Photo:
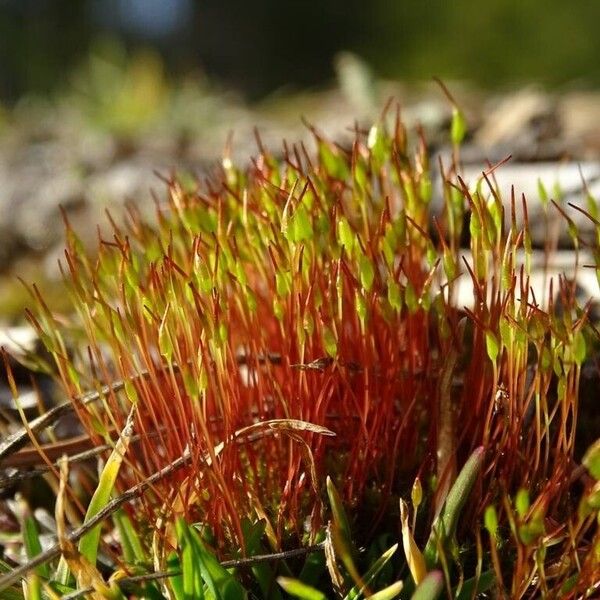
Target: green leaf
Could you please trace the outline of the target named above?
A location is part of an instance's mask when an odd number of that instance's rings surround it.
[[[355,239],[355,235],[347,219],[342,216],[338,223],[338,240],[340,244],[345,247],[347,253],[350,254],[354,246]]]
[[[278,584],[290,595],[301,600],[326,600],[326,596],[320,591],[296,579],[285,577],[278,577],[277,580]]]
[[[526,546],[532,544],[545,533],[544,521],[542,515],[536,515],[529,522],[522,525],[518,528],[519,538]]]
[[[515,505],[517,513],[519,517],[524,518],[530,508],[530,504],[529,491],[523,488],[520,488],[517,493],[515,499]]]
[[[475,577],[471,578],[464,582],[459,594],[456,596],[456,600],[471,600],[478,597],[493,588],[496,582],[495,574],[493,570],[489,570],[481,574],[479,578]]]
[[[359,261],[359,268],[360,278],[361,284],[365,291],[369,292],[371,289],[373,284],[375,272],[372,263],[367,256],[361,254]]]
[[[27,557],[29,560],[42,553],[42,546],[39,537],[38,527],[34,517],[27,513],[22,524],[22,531],[23,541]],[[48,579],[50,575],[48,564],[42,564],[35,569],[36,573],[43,578]]]
[[[578,366],[581,366],[585,360],[586,356],[586,343],[585,338],[582,331],[578,331],[575,335],[573,341],[573,356],[575,361]]]
[[[214,600],[241,600],[247,597],[247,592],[232,574],[219,563],[215,556],[207,550],[197,531],[192,527],[188,526],[183,519],[178,519],[178,538],[182,547],[182,564],[184,593],[191,589],[195,595],[189,598],[197,598],[199,593],[198,575],[203,580]]]
[[[549,198],[548,193],[544,184],[542,180],[539,177],[537,180],[538,195],[544,209],[545,210],[548,204]]]
[[[335,336],[333,332],[330,328],[325,326],[323,329],[323,342],[324,348],[328,355],[334,359],[337,355],[337,342]]]
[[[204,597],[203,585],[199,568],[200,560],[199,554],[196,550],[194,544],[188,542],[183,546],[181,560],[182,570],[183,596],[184,600],[192,600],[196,598],[200,600]]]
[[[333,546],[336,553],[340,558],[351,576],[357,583],[361,579],[355,565],[355,561],[357,552],[352,542],[349,522],[340,497],[338,492],[329,476],[326,481],[327,492],[332,511],[333,521],[331,530]]]
[[[178,574],[168,577],[168,582],[170,590],[173,594],[175,600],[187,600],[184,594],[182,565],[180,557],[173,553],[168,557],[167,562],[168,570]]]
[[[128,448],[133,429],[133,418],[136,405],[132,406],[124,428],[100,475],[98,485],[92,497],[85,516],[84,524],[88,521],[108,504],[125,454]],[[101,524],[99,523],[81,537],[78,547],[79,552],[93,565],[95,566],[101,531]]]
[[[362,578],[362,586],[356,585],[349,591],[344,600],[358,600],[363,597],[365,591],[368,586],[386,565],[398,548],[398,544],[395,544],[381,555],[369,568]]]
[[[345,158],[340,155],[340,151],[326,142],[319,142],[319,156],[327,174],[332,177],[342,180],[346,180],[350,172],[349,166]]]
[[[158,336],[158,340],[159,350],[162,356],[164,356],[167,362],[171,362],[173,351],[173,346],[171,341],[170,334],[168,329],[166,320],[168,311],[168,306],[161,323],[159,327]]]
[[[485,337],[486,341],[486,348],[488,356],[492,363],[496,363],[497,358],[499,353],[499,345],[498,340],[495,334],[490,331],[486,331]]]
[[[313,552],[306,557],[305,561],[298,578],[303,582],[310,585],[316,585],[319,581],[321,576],[326,570],[326,566],[325,557],[323,552]],[[325,532],[321,531],[316,535],[315,543],[321,543],[325,538]]]
[[[403,581],[397,581],[389,586],[371,595],[370,598],[372,600],[391,600],[399,596],[403,588]]]
[[[451,140],[453,145],[457,146],[461,144],[465,136],[467,130],[467,126],[466,121],[464,115],[460,109],[455,106],[452,113],[451,130]]]
[[[263,600],[282,600],[282,595],[278,587],[274,585],[275,577],[271,563],[265,562],[253,564],[251,569],[254,576],[260,587]],[[266,523],[264,519],[253,523],[246,517],[242,522],[243,537],[245,544],[246,556],[250,557],[266,553],[261,543],[265,533]],[[275,562],[272,566],[276,568]]]
[[[497,532],[498,524],[498,519],[496,509],[492,504],[486,507],[484,514],[484,525],[491,537],[495,540]]]
[[[418,299],[414,288],[410,281],[408,281],[405,288],[405,292],[404,299],[406,303],[408,310],[410,314],[414,314],[418,308]]]
[[[582,463],[587,469],[595,480],[600,480],[600,438],[586,451],[582,460]]]
[[[37,572],[33,571],[27,577],[26,596],[26,600],[42,600],[41,583]]]
[[[438,562],[437,550],[438,542],[443,545],[451,538],[454,533],[459,516],[477,479],[483,465],[484,453],[483,447],[479,447],[474,451],[465,464],[458,475],[448,494],[440,515],[433,523],[432,530],[424,551],[425,560],[430,569]]]
[[[118,510],[113,516],[113,520],[119,533],[119,537],[125,561],[130,564],[135,563],[142,563],[147,559],[142,546],[141,542],[136,530],[128,516],[123,510]]]
[[[290,272],[277,272],[275,276],[276,286],[276,292],[279,297],[286,297],[291,292],[292,282]]]
[[[302,203],[300,203],[291,217],[289,221],[287,232],[287,236],[288,241],[299,242],[312,239],[313,235],[313,227],[306,208]]]
[[[348,519],[339,494],[329,475],[326,481],[326,487],[333,518],[333,522],[340,531],[348,544],[350,544],[351,537],[351,533]]]
[[[355,294],[356,311],[361,322],[364,324],[367,317],[367,304],[365,299],[363,295],[357,290]]]
[[[412,596],[412,600],[436,600],[442,592],[444,583],[442,573],[439,571],[433,571],[428,574],[415,591]]]
[[[126,395],[132,404],[138,401],[138,395],[134,383],[128,378],[124,378],[124,390]]]
[[[393,309],[398,312],[402,309],[402,298],[401,293],[400,286],[397,282],[393,280],[389,280],[388,283],[388,292],[387,290],[388,301]]]

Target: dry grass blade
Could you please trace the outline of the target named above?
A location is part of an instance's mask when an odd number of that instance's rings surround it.
[[[327,526],[326,537],[324,548],[326,560],[326,565],[334,587],[338,595],[342,596],[344,594],[345,584],[344,579],[341,573],[336,560],[336,556],[334,548],[331,530],[331,526]]]
[[[95,600],[102,600],[109,596],[114,597],[114,591],[106,583],[98,571],[77,549],[67,532],[64,514],[66,491],[68,475],[68,459],[61,460],[59,491],[57,496],[55,514],[57,529],[58,547],[69,567],[76,577],[79,586],[90,588],[89,597]]]

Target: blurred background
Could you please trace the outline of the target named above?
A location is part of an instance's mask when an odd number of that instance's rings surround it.
[[[489,0],[484,3],[473,0],[374,1],[340,0],[301,1],[179,0],[2,0],[0,23],[2,50],[1,90],[4,101],[13,102],[28,93],[52,94],[73,84],[72,73],[94,49],[99,37],[110,36],[132,52],[149,47],[167,71],[170,80],[200,72],[254,100],[276,91],[327,85],[334,76],[333,58],[341,51],[352,51],[363,57],[380,77],[407,80],[423,80],[435,75],[445,78],[470,80],[480,85],[492,88],[535,81],[550,86],[569,84],[592,85],[600,84],[600,40],[596,28],[600,18],[600,4],[594,0],[566,3],[559,0]]]
[[[451,107],[432,77],[442,77],[464,110],[470,127],[463,158],[477,170],[485,158],[495,162],[512,153],[512,163],[503,170],[505,177],[535,195],[538,177],[568,197],[581,191],[580,163],[591,186],[600,178],[600,35],[600,1],[524,0],[403,0],[318,0],[253,0],[0,0],[0,329],[21,321],[27,295],[15,276],[37,281],[55,307],[62,303],[57,262],[62,253],[63,229],[58,206],[64,207],[75,227],[87,239],[94,240],[97,222],[105,222],[104,210],[132,199],[151,210],[150,191],[165,188],[154,172],[167,174],[176,169],[184,177],[200,176],[218,160],[230,132],[234,131],[234,156],[243,162],[256,150],[255,125],[268,146],[279,149],[283,137],[292,142],[307,136],[302,116],[342,143],[355,120],[366,125],[375,119],[390,96],[400,100],[407,125],[423,124],[434,151],[444,151]]]

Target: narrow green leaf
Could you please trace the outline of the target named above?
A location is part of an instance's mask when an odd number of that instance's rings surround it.
[[[483,447],[479,447],[474,451],[465,464],[458,475],[448,494],[440,515],[433,523],[432,530],[425,548],[424,554],[427,565],[430,569],[438,562],[437,549],[438,542],[444,544],[454,533],[459,516],[477,479],[483,465],[484,453]]]
[[[362,586],[355,585],[347,594],[344,600],[358,600],[363,597],[364,593],[369,585],[385,566],[387,564],[398,548],[398,544],[395,544],[381,555],[369,568],[362,578]]]
[[[168,570],[178,574],[168,578],[168,584],[175,600],[186,600],[184,595],[182,566],[180,557],[173,553],[168,557],[167,562]],[[179,534],[178,539],[179,541]]]
[[[453,145],[457,146],[461,144],[465,136],[467,130],[467,126],[465,118],[463,112],[455,106],[452,113],[451,130],[451,140]]]
[[[586,356],[586,343],[585,338],[582,331],[578,331],[575,335],[573,341],[573,353],[574,359],[577,365],[581,366],[585,360]]]
[[[406,303],[408,310],[410,314],[414,314],[418,308],[418,299],[414,288],[410,281],[408,281],[405,288],[405,292],[404,299]]]
[[[254,564],[251,568],[253,575],[260,587],[264,600],[282,600],[282,595],[280,590],[274,583],[276,579],[274,573],[274,569],[277,565],[266,562]],[[242,522],[243,537],[245,544],[246,556],[250,557],[267,553],[262,545],[261,541],[264,537],[266,528],[266,522],[264,519],[254,523],[245,517]]]
[[[133,418],[136,405],[133,404],[124,428],[100,475],[98,485],[92,497],[83,523],[88,521],[108,504],[115,483],[125,454],[128,448],[133,429]],[[91,564],[95,566],[101,531],[101,524],[98,524],[80,538],[78,547],[79,551]]]
[[[291,291],[291,276],[289,272],[277,272],[275,276],[276,284],[276,289],[278,297],[286,297]]]
[[[543,207],[545,211],[549,201],[549,196],[545,186],[542,180],[539,177],[537,180],[538,196]]]
[[[277,580],[278,584],[290,595],[301,600],[326,600],[326,596],[320,591],[296,579],[285,577],[278,577]]]
[[[495,540],[497,532],[498,524],[498,519],[496,509],[492,504],[486,507],[484,514],[484,525],[491,537]]]
[[[357,552],[352,542],[349,524],[341,499],[330,477],[327,477],[326,487],[333,515],[333,521],[331,529],[333,549],[342,561],[348,572],[354,581],[358,583],[361,579],[355,564]]]
[[[354,245],[355,239],[355,235],[348,221],[345,217],[341,217],[338,223],[338,240],[340,244],[345,247],[347,253],[351,255]]]
[[[337,342],[335,336],[333,332],[330,328],[325,326],[323,329],[323,342],[324,348],[328,355],[334,359],[337,355]]]
[[[497,358],[499,353],[499,345],[498,340],[495,334],[490,331],[486,331],[485,337],[486,341],[486,348],[488,356],[492,363],[496,363]]]
[[[32,559],[33,558],[42,552],[42,546],[39,537],[38,527],[34,517],[30,514],[26,514],[23,520],[22,529],[23,542],[28,559]],[[36,568],[36,573],[43,578],[48,579],[50,574],[48,564],[43,564]]]
[[[433,571],[428,574],[415,591],[412,596],[412,600],[437,600],[443,589],[443,574],[439,571]]]
[[[387,294],[390,305],[395,311],[399,312],[402,307],[402,299],[400,287],[398,283],[393,280],[388,280],[388,290]]]
[[[582,460],[582,464],[586,467],[594,479],[600,480],[600,438],[586,451]]]
[[[371,595],[370,598],[372,600],[391,600],[399,596],[403,588],[403,581],[397,581],[389,586]]]
[[[375,274],[372,262],[371,262],[367,256],[361,254],[359,261],[359,270],[361,285],[368,293],[371,289],[373,284]]]
[[[309,585],[316,585],[319,581],[321,576],[326,570],[326,564],[325,557],[323,552],[314,552],[307,556],[298,578],[303,582]],[[321,543],[325,538],[325,533],[322,531],[316,535],[315,543]]]
[[[326,481],[326,486],[333,517],[333,522],[339,530],[347,543],[350,544],[351,537],[351,533],[348,519],[339,494],[329,475]]]
[[[28,575],[27,580],[26,590],[27,590],[26,596],[26,600],[42,600],[42,596],[41,585],[40,579],[37,573],[34,571]]]
[[[123,510],[119,510],[113,515],[113,519],[119,533],[119,538],[123,552],[123,556],[128,564],[137,563],[142,563],[146,560],[146,556],[142,547],[141,541],[134,526],[128,516]]]
[[[520,488],[517,493],[515,499],[515,505],[517,513],[519,517],[524,518],[528,511],[530,507],[530,502],[529,493],[525,488]]]
[[[283,232],[285,238],[291,242],[299,242],[312,239],[313,235],[313,227],[307,210],[303,203],[299,203],[299,204],[294,212],[288,219],[287,226]]]
[[[465,581],[456,599],[457,600],[471,600],[478,597],[493,588],[496,581],[494,570],[489,570],[481,574],[479,578],[474,577]]]
[[[197,531],[180,519],[179,521],[180,535],[185,541],[183,550],[190,548],[186,560],[193,560],[194,565],[193,574],[194,588],[198,594],[197,570],[198,566],[202,579],[215,600],[242,600],[247,597],[247,592],[232,574],[220,564],[216,557],[207,550]],[[187,584],[184,576],[184,589],[188,589],[191,584],[192,577],[191,574]],[[186,555],[182,555],[182,562],[186,559]]]

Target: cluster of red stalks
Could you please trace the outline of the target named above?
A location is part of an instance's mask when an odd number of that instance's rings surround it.
[[[439,506],[458,468],[477,445],[485,446],[486,467],[461,524],[479,529],[484,508],[495,503],[501,524],[537,519],[539,537],[555,538],[566,560],[576,561],[591,520],[571,539],[577,515],[565,507],[571,487],[580,372],[590,338],[583,309],[578,308],[570,284],[558,282],[561,310],[532,296],[528,281],[531,250],[525,203],[499,198],[491,169],[477,182],[462,182],[457,152],[450,165],[434,165],[443,175],[443,209],[432,218],[432,173],[423,136],[417,136],[411,151],[402,122],[385,117],[368,132],[356,130],[352,143],[342,147],[314,132],[315,151],[287,144],[279,158],[262,147],[248,169],[237,169],[226,156],[218,172],[192,189],[170,179],[166,204],[157,202],[155,224],[147,221],[132,207],[123,227],[112,222],[112,237],[102,236],[97,257],[89,258],[69,228],[65,269],[78,319],[60,325],[44,304],[33,319],[55,361],[65,393],[71,398],[115,380],[125,381],[124,392],[103,393],[99,403],[75,406],[82,424],[96,443],[115,438],[135,403],[135,433],[141,436],[128,453],[119,484],[124,487],[148,477],[188,451],[190,464],[157,482],[143,499],[143,516],[175,518],[176,511],[210,526],[220,547],[244,547],[242,519],[265,518],[274,544],[304,535],[307,518],[314,536],[324,519],[321,497],[326,474],[332,477],[351,511],[371,515],[375,523],[396,510],[398,496],[406,496],[416,475],[423,481],[432,515]],[[235,432],[251,424],[272,419],[295,419],[327,427],[336,437],[305,433],[266,435],[236,441]],[[511,497],[523,487],[533,499],[526,515],[511,518]],[[464,280],[471,282],[474,297],[469,308],[456,304],[456,286]],[[528,570],[535,552],[518,540],[518,569]],[[464,222],[469,227],[470,251],[460,250]]]

